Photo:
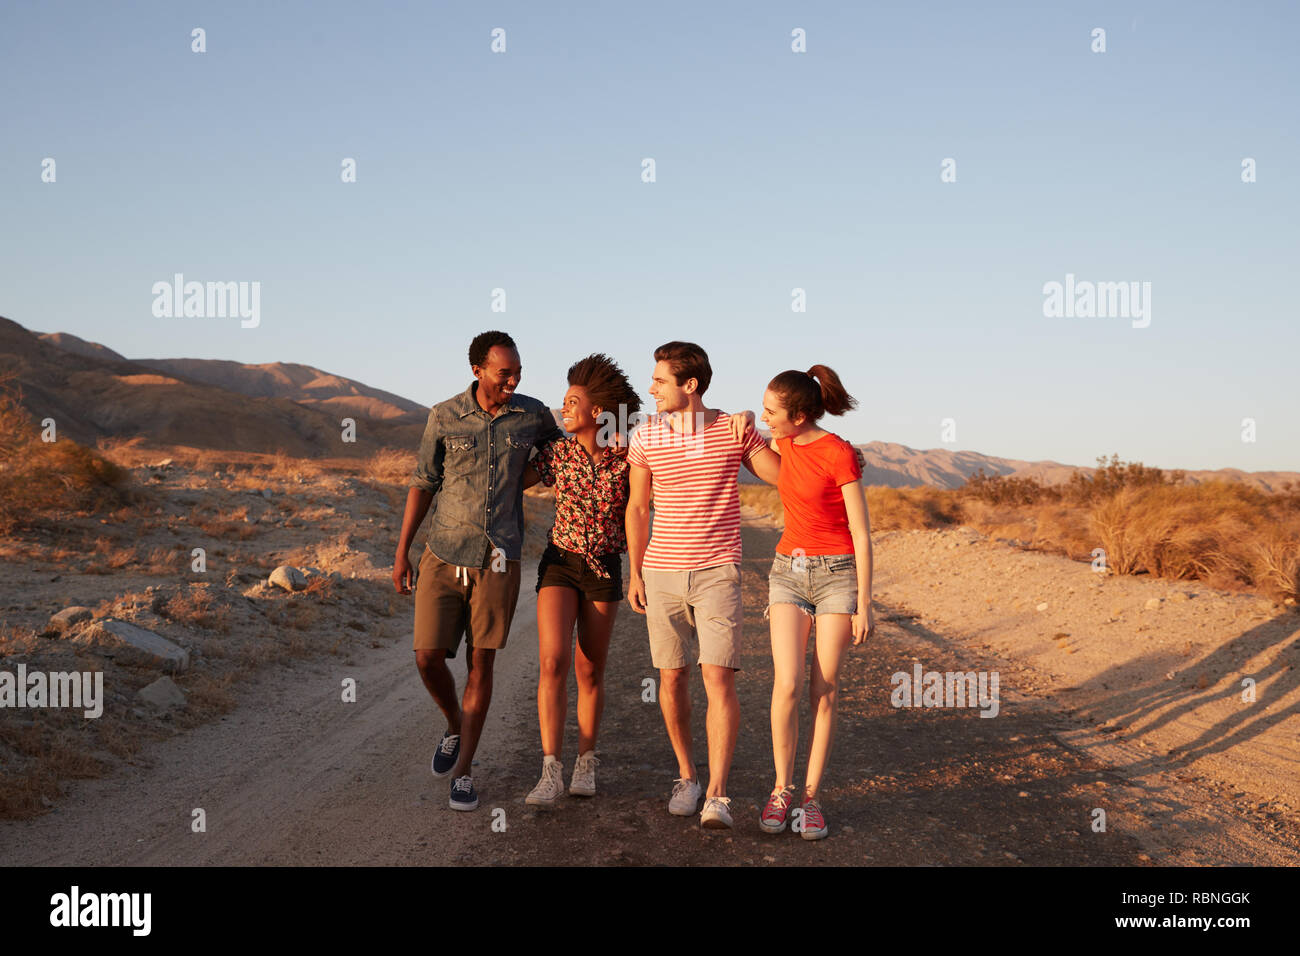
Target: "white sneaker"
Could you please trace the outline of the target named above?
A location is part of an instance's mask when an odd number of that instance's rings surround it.
[[[733,821],[729,811],[730,798],[724,797],[711,797],[706,800],[704,808],[701,814],[701,827],[716,829],[725,829],[733,827]]]
[[[600,763],[594,751],[589,751],[577,758],[569,788],[570,795],[584,796],[588,797],[594,796],[596,791],[595,769]]]
[[[697,779],[676,778],[668,807],[670,813],[679,816],[691,816],[695,814],[702,791]]]
[[[528,795],[525,801],[527,805],[549,808],[554,806],[557,799],[565,794],[562,779],[562,764],[556,759],[548,755],[544,760],[542,776],[535,788]]]

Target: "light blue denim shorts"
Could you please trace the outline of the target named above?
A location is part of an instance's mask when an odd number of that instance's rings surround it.
[[[771,604],[788,603],[797,605],[810,615],[833,613],[856,614],[858,587],[855,554],[790,556],[776,552],[769,576],[769,603],[763,617],[769,618]]]

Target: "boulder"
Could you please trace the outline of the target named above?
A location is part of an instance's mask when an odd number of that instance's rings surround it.
[[[49,626],[52,630],[62,631],[79,622],[89,620],[94,616],[90,608],[82,606],[70,606],[50,617]]]
[[[298,591],[304,589],[307,584],[307,578],[302,571],[295,567],[287,565],[283,565],[276,568],[268,578],[268,584],[280,587],[289,591]]]
[[[101,621],[97,627],[86,635],[88,641],[111,649],[104,656],[116,657],[120,654],[137,657],[146,662],[160,664],[167,670],[180,671],[189,666],[190,651],[153,632],[130,623],[109,618]]]
[[[182,709],[186,706],[187,701],[183,691],[168,677],[164,676],[159,678],[137,692],[137,697],[143,702],[163,711]]]

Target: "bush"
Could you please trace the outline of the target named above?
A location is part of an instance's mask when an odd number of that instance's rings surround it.
[[[130,499],[130,473],[91,449],[64,437],[52,442],[42,441],[39,428],[21,404],[21,392],[7,380],[0,382],[0,534],[33,524],[40,519],[61,511],[79,510],[92,511],[125,503]]]

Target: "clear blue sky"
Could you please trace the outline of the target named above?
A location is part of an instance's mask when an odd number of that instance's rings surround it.
[[[6,1],[0,9],[0,313],[36,331],[69,331],[130,356],[303,362],[432,404],[469,384],[465,351],[473,333],[503,327],[521,344],[525,391],[558,406],[568,364],[591,351],[609,351],[647,389],[655,346],[674,337],[699,341],[713,359],[712,405],[756,408],[772,374],[822,361],[838,370],[862,408],[825,424],[845,437],[1087,465],[1104,453],[1166,467],[1300,470],[1300,320],[1296,306],[1300,196],[1298,5],[1254,3],[816,3],[43,3]],[[261,281],[261,323],[152,317],[152,284],[179,272],[194,280]],[[1151,326],[1136,330],[1126,318],[1045,318],[1042,285],[1070,273],[1082,280],[1151,282]],[[340,183],[342,158],[357,159],[358,183]],[[1241,183],[1242,158],[1257,160],[1258,183]],[[191,53],[191,28],[206,29],[207,53]],[[807,290],[807,313],[791,312],[791,288]],[[492,28],[506,29],[507,53],[490,52]],[[957,183],[940,183],[940,162],[956,159]],[[955,418],[957,442],[941,444],[940,421]],[[790,52],[793,28],[807,30],[807,53]],[[494,287],[506,289],[508,312],[489,311]],[[1107,52],[1090,52],[1092,28],[1106,29]],[[43,158],[56,159],[57,183],[40,182]],[[657,183],[641,182],[642,158],[656,159]],[[1244,417],[1257,420],[1257,443],[1240,441]]]

